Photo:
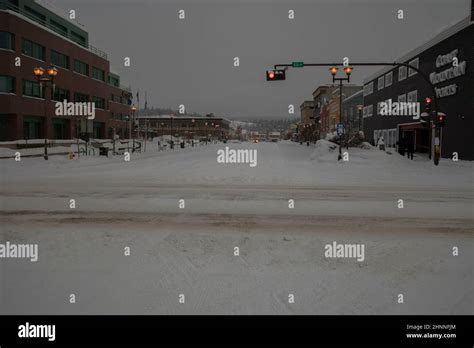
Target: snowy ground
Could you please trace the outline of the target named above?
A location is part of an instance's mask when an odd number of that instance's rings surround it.
[[[336,162],[337,155],[326,148],[282,142],[278,143],[217,144],[158,152],[156,144],[148,143],[146,153],[132,155],[131,162],[124,162],[123,156],[69,160],[64,156],[56,156],[45,162],[42,158],[27,158],[18,163],[11,159],[0,161],[2,183],[0,243],[39,243],[39,259],[36,263],[15,259],[0,259],[0,313],[57,314],[309,314],[474,314],[474,285],[472,272],[474,192],[472,163],[443,160],[437,168],[424,157],[410,161],[397,155],[374,150],[350,149],[349,162]],[[226,147],[258,150],[258,164],[254,169],[247,164],[218,164],[216,150]],[[324,258],[324,245],[332,242],[365,244],[365,260]],[[69,209],[69,199],[76,199],[76,209]],[[397,294],[404,294],[404,304],[397,304]],[[76,294],[76,304],[69,304],[70,293]],[[295,200],[295,209],[288,209],[288,199]],[[452,256],[453,245],[459,247],[459,256]],[[295,303],[288,303],[288,294],[295,294]],[[185,209],[178,208],[179,199],[185,199]],[[131,247],[131,256],[124,256],[125,246]],[[185,304],[178,303],[179,294],[185,294]],[[404,209],[397,208],[399,198],[404,200]],[[234,256],[235,246],[240,247],[240,256]]]

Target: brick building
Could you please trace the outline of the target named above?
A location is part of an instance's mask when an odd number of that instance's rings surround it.
[[[0,0],[0,141],[8,141],[20,139],[67,139],[74,138],[85,132],[95,138],[111,138],[114,132],[123,137],[127,136],[129,122],[126,121],[130,113],[131,91],[120,86],[120,77],[110,71],[110,64],[105,53],[89,44],[88,34],[81,25],[61,15],[53,9],[33,0]],[[87,122],[74,116],[55,116],[55,103],[64,100],[71,102],[90,102],[96,105],[95,119]],[[50,68],[52,65],[57,69],[58,73],[54,80],[54,89],[52,84],[39,83],[32,72],[35,67]]]

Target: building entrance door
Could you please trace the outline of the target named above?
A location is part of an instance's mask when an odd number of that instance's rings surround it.
[[[399,129],[399,144],[407,143],[407,139],[411,139],[413,141],[414,147],[415,152],[422,153],[429,153],[431,147],[429,141],[429,129],[422,126],[421,123],[411,123],[407,124],[402,124],[398,125]]]

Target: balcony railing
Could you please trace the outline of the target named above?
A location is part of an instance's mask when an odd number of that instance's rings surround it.
[[[10,3],[2,2],[0,5],[0,10],[8,10],[16,12],[32,20],[49,29],[70,40],[78,44],[88,50],[92,53],[104,59],[107,59],[107,54],[103,51],[91,45],[79,41],[63,31],[51,25],[47,22],[37,17]]]

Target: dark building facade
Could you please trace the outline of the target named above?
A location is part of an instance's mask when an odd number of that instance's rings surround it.
[[[120,77],[110,71],[110,64],[105,53],[89,45],[88,33],[78,24],[32,0],[0,0],[0,141],[9,141],[21,139],[70,139],[87,132],[92,138],[111,138],[114,133],[124,137],[128,134],[128,124],[126,120],[130,112],[129,104],[132,96],[130,90],[120,86]],[[95,104],[95,119],[87,122],[75,116],[56,116],[55,111],[55,103],[65,101],[72,102],[87,102]],[[58,69],[58,73],[54,80],[54,90],[52,84],[40,84],[32,73],[35,66],[47,69],[52,66]]]
[[[472,20],[468,17],[444,31],[425,44],[395,61],[402,63],[407,63],[421,70],[435,86],[438,103],[438,111],[446,114],[446,125],[442,130],[441,141],[441,151],[442,157],[451,158],[454,152],[458,154],[459,159],[468,160],[474,160],[474,144],[473,140],[474,130],[474,26]],[[412,137],[416,152],[433,152],[434,138],[434,130],[422,126],[419,120],[409,116],[384,116],[380,115],[381,102],[420,102],[420,112],[425,111],[424,99],[433,96],[432,86],[418,73],[406,67],[387,67],[364,80],[364,98],[363,123],[365,135],[368,140],[376,142],[383,135],[386,146],[394,146],[403,138]]]

